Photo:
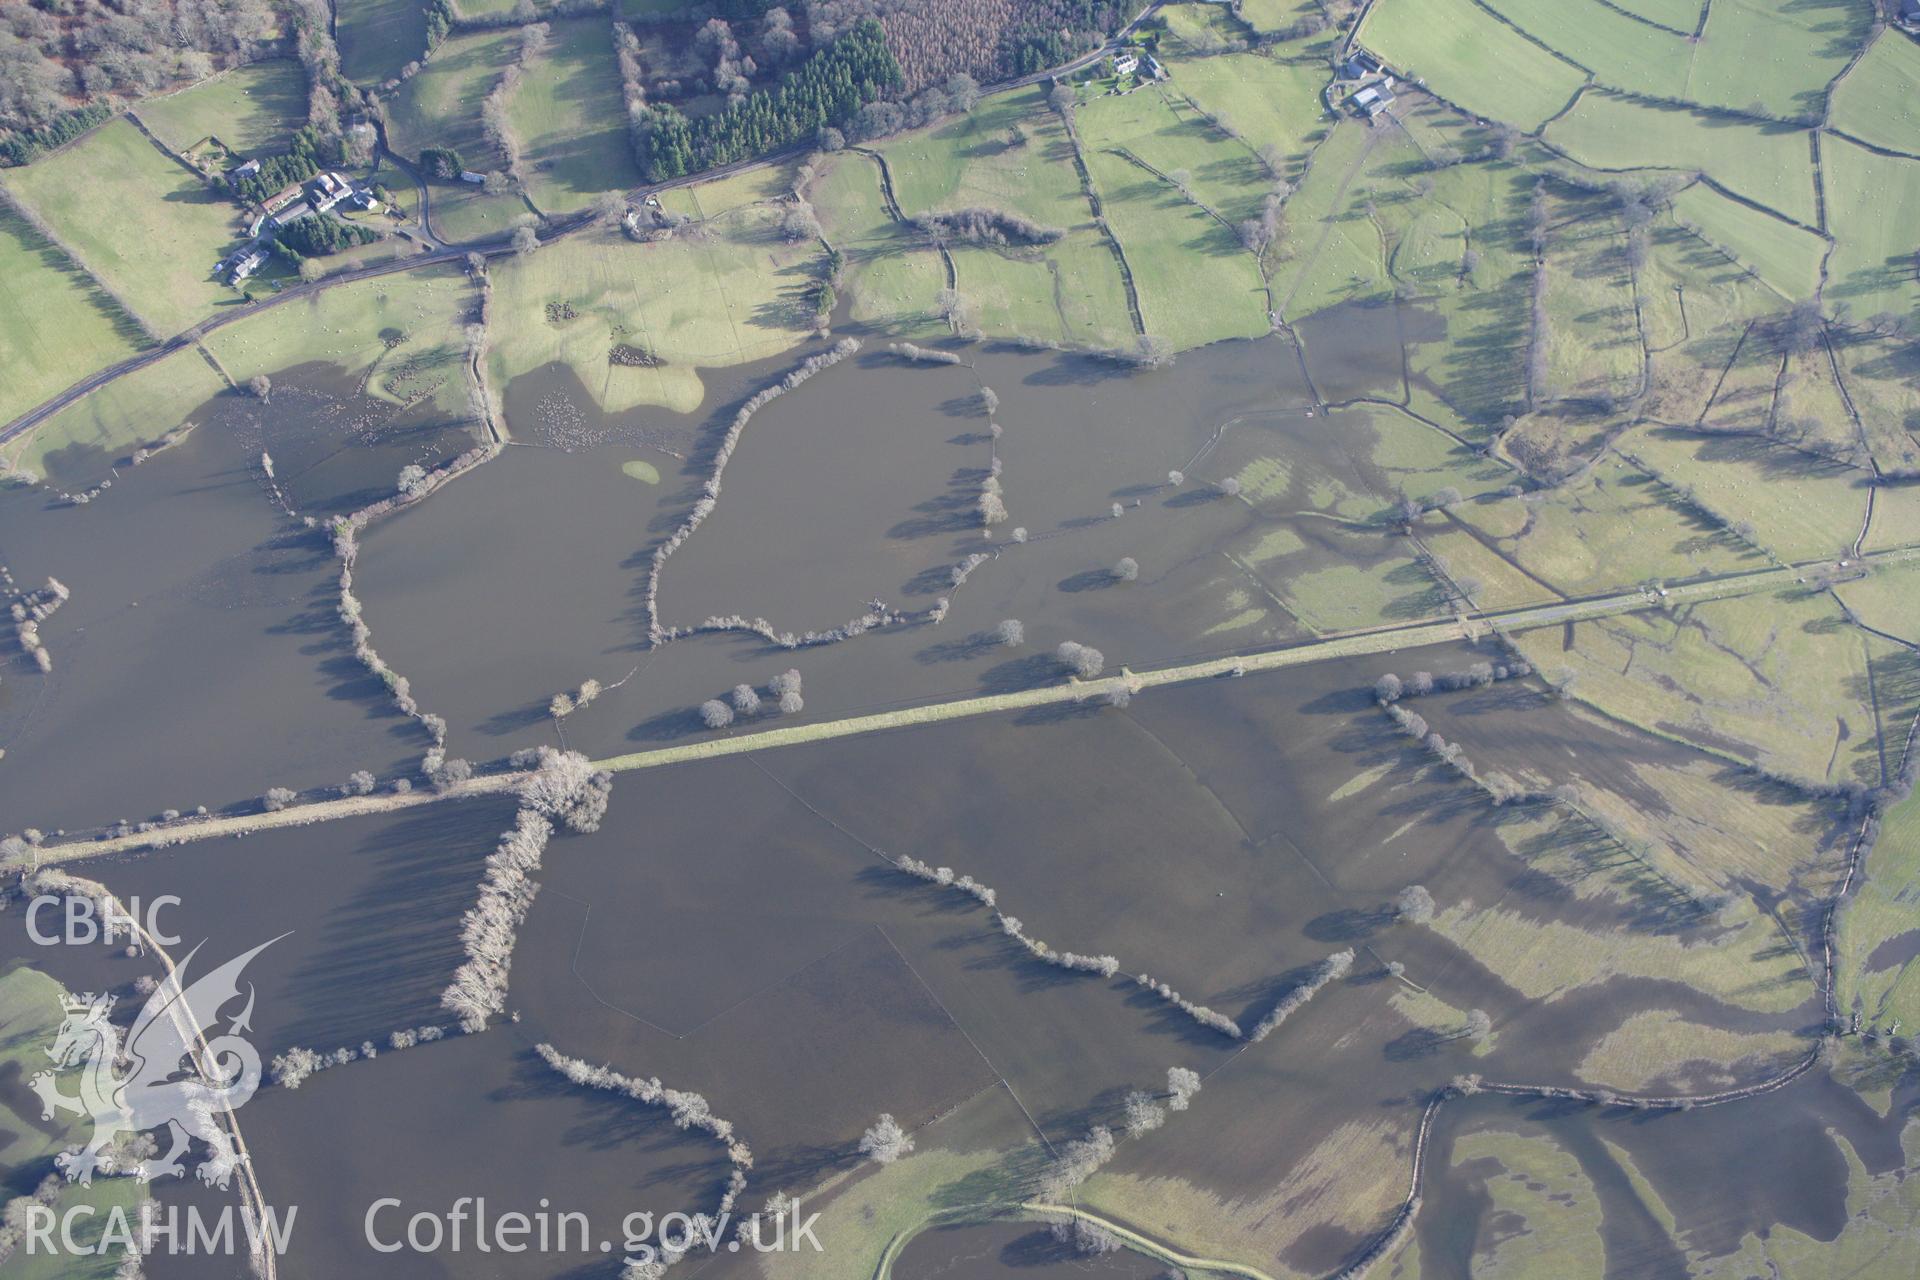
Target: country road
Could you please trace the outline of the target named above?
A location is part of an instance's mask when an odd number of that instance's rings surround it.
[[[1121,683],[1134,691],[1443,643],[1492,630],[1523,631],[1624,614],[1670,603],[1730,598],[1791,586],[1808,572],[1834,569],[1833,561],[1819,560],[1796,565],[1726,574],[1667,585],[1665,598],[1644,588],[1538,606],[1480,613],[1461,618],[1408,622],[1327,635],[1274,648],[1149,670],[1129,671],[1089,681],[1074,680],[1005,693],[955,699],[870,714],[708,738],[691,743],[624,754],[595,762],[597,767],[621,773],[1081,700]],[[510,793],[520,785],[525,773],[482,774],[441,792],[427,790],[317,800],[276,811],[190,819],[145,832],[95,839],[77,838],[41,846],[40,861],[49,864],[417,807],[441,801]],[[1920,561],[1920,544],[1873,553],[1854,563],[1861,567]]]
[[[300,298],[366,279],[458,261],[475,252],[490,258],[514,252],[506,239],[492,241],[447,243],[429,252],[334,274],[317,281],[290,286],[256,303],[235,305],[201,321],[149,349],[93,373],[0,427],[1,447],[100,387],[197,343],[210,332]],[[663,182],[637,187],[626,193],[629,202],[639,204],[651,195],[791,161],[816,149],[806,145],[720,166]],[[1006,93],[1082,70],[1109,54],[1166,0],[1151,0],[1112,39],[1092,51],[1058,66],[981,88],[983,93]],[[562,238],[592,225],[591,215],[575,214],[555,221],[540,231],[543,244]],[[430,236],[439,239],[431,224],[431,195],[422,181],[422,225]],[[412,166],[385,148],[383,130],[381,152],[419,182]]]

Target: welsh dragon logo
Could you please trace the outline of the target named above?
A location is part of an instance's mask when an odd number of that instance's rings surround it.
[[[124,1047],[110,1018],[114,997],[89,994],[63,999],[64,1020],[48,1053],[55,1067],[38,1072],[29,1082],[42,1101],[44,1120],[62,1111],[92,1118],[94,1135],[88,1145],[62,1153],[56,1161],[69,1180],[89,1185],[96,1170],[108,1174],[127,1172],[115,1162],[116,1139],[163,1128],[171,1145],[163,1155],[137,1161],[131,1170],[141,1181],[182,1174],[192,1139],[203,1141],[210,1154],[195,1170],[201,1181],[225,1189],[240,1159],[216,1114],[242,1106],[257,1091],[262,1076],[259,1054],[242,1033],[249,1031],[255,993],[248,983],[245,1006],[222,1033],[210,1035],[223,1007],[241,996],[240,976],[247,964],[276,938],[193,980],[188,975],[198,947],[152,993],[127,1032]],[[55,1072],[80,1068],[78,1096],[61,1093]]]

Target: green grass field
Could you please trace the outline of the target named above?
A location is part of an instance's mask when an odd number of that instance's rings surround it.
[[[1109,349],[1126,346],[1134,337],[1124,284],[1113,251],[1096,231],[1079,230],[1040,253],[1015,254],[982,247],[964,247],[953,250],[959,292],[974,308],[983,331],[990,336],[1040,339],[1082,348]]]
[[[1287,175],[1296,180],[1313,144],[1322,138],[1333,122],[1319,95],[1326,82],[1325,64],[1313,59],[1283,60],[1269,56],[1238,53],[1178,62],[1175,86],[1202,110],[1258,147],[1275,146],[1284,158]]]
[[[1689,41],[1594,0],[1490,0],[1492,8],[1568,60],[1593,70],[1597,83],[1631,92],[1670,98],[1684,98],[1693,49]]]
[[[1122,153],[1173,179],[1183,180],[1195,199],[1232,225],[1256,214],[1273,181],[1250,145],[1225,135],[1184,99],[1149,87],[1125,95],[1097,98],[1075,112],[1084,153]]]
[[[1302,19],[1321,15],[1321,7],[1313,0],[1242,0],[1241,17],[1250,26],[1263,33],[1286,29]]]
[[[1912,433],[1920,428],[1920,384],[1915,383],[1915,374],[1920,372],[1920,356],[1900,341],[1878,341],[1858,337],[1836,343],[1835,356],[1848,391],[1875,456],[1884,465],[1920,465],[1920,447]],[[1892,495],[1892,491],[1880,494],[1883,501]]]
[[[1274,266],[1273,290],[1279,309],[1290,322],[1344,301],[1377,297],[1386,291],[1385,245],[1378,224],[1360,208],[1356,190],[1365,185],[1362,174],[1374,150],[1393,141],[1383,142],[1380,132],[1347,122],[1335,127],[1331,137],[1315,152],[1313,164],[1286,205],[1285,232],[1268,255]]]
[[[1827,246],[1816,234],[1730,198],[1702,183],[1695,183],[1673,197],[1674,211],[1704,239],[1749,269],[1785,297],[1798,300],[1812,296],[1819,282],[1820,265]]]
[[[1477,529],[1531,575],[1570,595],[1583,595],[1661,578],[1676,579],[1759,566],[1759,559],[1673,506],[1661,489],[1618,458],[1602,459],[1587,476],[1568,488],[1563,501],[1549,503],[1511,498],[1454,509],[1455,518]]]
[[[1551,125],[1545,138],[1582,164],[1607,171],[1666,169],[1700,171],[1732,191],[1808,226],[1816,219],[1809,135],[1805,130],[1782,126],[1760,125],[1676,107],[1663,107],[1603,93],[1588,93],[1573,111]]]
[[[1445,319],[1445,335],[1409,342],[1407,349],[1415,407],[1437,420],[1459,420],[1462,430],[1485,429],[1519,401],[1525,361],[1532,254],[1520,231],[1522,211],[1530,197],[1531,181],[1513,164],[1455,165],[1436,174],[1435,198],[1462,219],[1478,262],[1457,291],[1439,291],[1430,305]]]
[[[56,1234],[52,1251],[18,1246],[9,1258],[9,1271],[28,1280],[111,1280],[124,1253],[111,1242],[101,1243],[115,1209],[125,1215],[124,1224],[137,1227],[136,1209],[147,1197],[147,1187],[131,1177],[101,1177],[88,1186],[67,1185],[50,1207],[57,1216],[84,1205],[94,1208],[93,1217],[75,1217],[75,1243],[92,1252],[67,1253]],[[44,1050],[52,1043],[62,1020],[61,998],[66,994],[55,980],[31,968],[16,965],[0,977],[0,1066],[17,1082],[49,1065]],[[41,1123],[39,1100],[22,1086],[0,1113],[9,1137],[3,1164],[9,1185],[25,1195],[46,1175],[55,1173],[52,1157],[65,1147],[86,1141],[89,1119],[72,1117],[52,1135]],[[62,1082],[63,1092],[74,1095],[76,1071]]]
[[[1920,154],[1920,44],[1894,31],[1885,31],[1833,92],[1832,126],[1876,146]]]
[[[1684,34],[1690,34],[1695,30],[1705,7],[1699,0],[1618,0],[1618,7],[1652,22]]]
[[[1439,96],[1471,112],[1532,130],[1561,110],[1588,79],[1579,68],[1532,43],[1468,0],[1378,0],[1369,11],[1359,39],[1409,76],[1420,81]]]
[[[791,192],[796,176],[797,165],[779,164],[750,169],[714,180],[674,188],[658,194],[663,206],[695,220],[705,220],[748,205],[782,199]]]
[[[108,467],[136,446],[154,442],[187,421],[196,408],[227,387],[197,350],[183,349],[96,390],[47,419],[9,448],[16,465],[71,488],[82,488],[105,475]]]
[[[1668,483],[1690,488],[1704,506],[1729,523],[1751,525],[1754,539],[1782,558],[1793,562],[1838,553],[1852,542],[1863,522],[1868,490],[1859,471],[1820,463],[1761,440],[1743,439],[1721,442],[1656,429],[1638,428],[1621,437],[1620,450],[1641,460]]]
[[[1846,0],[1800,0],[1785,5],[1774,0],[1713,0],[1705,30],[1694,55],[1687,96],[1705,105],[1760,112],[1778,118],[1814,121],[1821,116],[1825,86],[1842,70],[1865,37],[1872,9]]]
[[[1612,226],[1590,222],[1573,227],[1549,242],[1547,250],[1548,386],[1553,397],[1593,398],[1630,395],[1640,382],[1644,358],[1634,310],[1634,286],[1627,260],[1625,237]]]
[[[1579,1162],[1569,1150],[1546,1138],[1496,1130],[1480,1130],[1464,1135],[1452,1145],[1453,1174],[1476,1181],[1501,1227],[1487,1230],[1473,1242],[1472,1275],[1490,1280],[1523,1280],[1545,1276],[1585,1277],[1596,1274],[1589,1264],[1603,1253],[1601,1201]]]
[[[256,374],[272,375],[302,362],[323,361],[360,375],[370,394],[393,399],[373,370],[410,365],[432,369],[435,402],[450,413],[462,410],[466,402],[465,380],[460,374],[466,322],[475,314],[478,294],[459,267],[451,266],[347,284],[219,330],[205,341],[233,379],[241,383]]]
[[[1558,635],[1527,635],[1521,645],[1544,670],[1576,673],[1576,696],[1608,714],[1654,732],[1794,777],[1819,782],[1878,781],[1877,722],[1866,677],[1868,663],[1884,650],[1845,623],[1832,599],[1795,590],[1702,604],[1674,617],[1646,614],[1578,625],[1571,650]],[[1806,853],[1804,841],[1707,840],[1696,834],[1685,841],[1700,864],[1749,875],[1778,887]],[[1632,802],[1621,802],[1612,816],[1623,827],[1647,822]],[[1723,829],[1738,820],[1725,813],[1714,821]],[[1736,803],[1723,791],[1718,804]]]
[[[549,48],[533,59],[509,105],[509,114],[523,146],[529,196],[547,215],[562,214],[584,208],[597,193],[634,187],[641,179],[633,162],[609,26],[596,18],[553,22]]]
[[[945,336],[948,328],[932,314],[937,294],[948,285],[944,265],[935,250],[917,246],[906,230],[889,217],[882,194],[880,164],[876,158],[857,152],[843,152],[824,158],[820,173],[807,190],[829,242],[845,256],[844,292],[850,295],[848,310],[854,320],[921,336]]]
[[[298,63],[290,59],[277,59],[236,68],[182,91],[140,103],[135,111],[151,131],[172,149],[182,151],[212,135],[243,156],[266,155],[284,151],[289,136],[307,122],[307,92],[305,75]]]
[[[425,57],[427,36],[426,5],[420,0],[337,0],[337,42],[340,50],[342,71],[348,78],[365,83],[376,84],[398,77],[407,63]]]
[[[1244,30],[1232,18],[1225,5],[1213,3],[1183,3],[1170,5],[1162,9],[1158,16],[1165,21],[1170,38],[1170,52],[1211,52],[1220,50],[1231,41],[1244,38]]]
[[[1146,332],[1183,349],[1233,337],[1252,337],[1268,331],[1268,298],[1257,262],[1240,245],[1234,232],[1189,202],[1168,184],[1111,151],[1088,149],[1085,159],[1113,234],[1125,249],[1138,294]]]
[[[1909,797],[1886,814],[1881,836],[1866,865],[1866,878],[1857,896],[1841,914],[1837,940],[1840,1009],[1844,1012],[1859,1008],[1868,1024],[1885,1028],[1898,1018],[1907,1030],[1920,1025],[1920,940],[1920,797]]]
[[[1062,229],[1091,226],[1091,211],[1072,162],[1072,145],[1056,113],[1047,108],[1038,88],[986,98],[972,112],[894,140],[879,148],[890,165],[896,198],[908,218],[930,211],[983,207],[1013,210],[1046,227]],[[1010,133],[1017,128],[1020,141]]]
[[[502,161],[485,139],[481,122],[481,108],[517,49],[517,35],[510,30],[449,37],[419,73],[408,81],[389,100],[389,143],[398,153],[415,158],[427,147],[440,146],[457,148],[468,168],[481,173],[499,168]]]
[[[99,367],[130,354],[145,342],[138,329],[94,281],[6,207],[0,204],[0,364],[8,373],[0,383],[0,424],[11,420]]]
[[[1913,267],[1914,248],[1902,217],[1889,215],[1891,210],[1912,208],[1920,196],[1920,162],[1876,154],[1838,138],[1827,138],[1822,147],[1830,225],[1837,242],[1829,264],[1829,284],[1824,297],[1830,303],[1844,301],[1862,319],[1885,311],[1909,321],[1920,302],[1920,286]]]
[[[131,124],[118,119],[73,146],[26,167],[9,171],[5,183],[54,228],[87,270],[107,284],[161,334],[176,333],[237,296],[213,279],[213,268],[238,234],[238,209],[164,155]]]
[[[772,211],[748,207],[715,222],[702,237],[686,235],[655,244],[636,244],[617,231],[592,232],[546,246],[531,257],[500,262],[494,268],[492,371],[499,384],[553,361],[571,365],[605,410],[618,413],[648,403],[691,412],[706,394],[697,369],[727,366],[774,356],[797,345],[813,327],[802,295],[819,264],[818,244],[782,240]],[[614,365],[608,355],[616,342],[643,348],[663,362],[654,368]],[[548,303],[572,305],[572,319],[549,319]]]

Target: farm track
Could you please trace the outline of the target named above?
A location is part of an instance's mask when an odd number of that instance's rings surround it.
[[[1500,631],[1532,630],[1636,612],[1658,606],[1745,596],[1794,584],[1806,570],[1826,567],[1825,560],[1720,575],[1669,585],[1664,598],[1639,588],[1551,604],[1475,613],[1463,618],[1433,619],[1331,634],[1274,649],[1224,655],[1157,669],[1121,672],[1113,676],[901,708],[834,720],[796,725],[623,754],[594,762],[597,768],[624,773],[891,730],[1081,701],[1122,681],[1132,691],[1287,668],[1462,639],[1482,627]],[[296,805],[274,812],[228,815],[114,837],[68,840],[42,847],[42,862],[56,863],[333,820],[415,808],[436,802],[510,793],[525,780],[525,772],[506,772],[478,776],[444,790],[337,798]],[[1920,543],[1862,557],[1862,566],[1920,561]]]

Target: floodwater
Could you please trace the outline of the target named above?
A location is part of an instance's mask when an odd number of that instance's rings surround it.
[[[853,1170],[859,1133],[883,1110],[915,1129],[1001,1093],[1018,1116],[997,1153],[1074,1138],[1178,1064],[1206,1076],[1206,1096],[1147,1141],[1124,1143],[1109,1172],[1159,1191],[1113,1212],[1146,1233],[1199,1241],[1215,1208],[1268,1260],[1301,1273],[1334,1271],[1354,1257],[1399,1197],[1421,1102],[1456,1073],[1567,1083],[1600,1036],[1647,1007],[1738,1032],[1800,1029],[1811,1009],[1757,1015],[1661,978],[1616,978],[1536,1001],[1440,932],[1394,923],[1384,904],[1413,882],[1448,906],[1496,903],[1530,921],[1714,946],[1709,927],[1607,896],[1579,898],[1507,847],[1507,812],[1394,737],[1367,690],[1382,669],[1453,671],[1490,653],[1463,644],[1149,691],[1127,706],[1065,705],[622,775],[600,832],[555,838],[515,955],[508,1019],[486,1034],[380,1053],[254,1100],[241,1117],[270,1201],[303,1210],[286,1277],[475,1275],[468,1259],[372,1251],[363,1216],[381,1197],[440,1212],[465,1195],[526,1213],[543,1197],[612,1225],[628,1212],[710,1209],[727,1171],[716,1145],[628,1102],[568,1086],[535,1058],[536,1043],[704,1094],[755,1149],[755,1196]],[[1367,620],[1416,617],[1438,605],[1407,548],[1377,518],[1405,477],[1444,453],[1404,448],[1387,467],[1384,419],[1319,411],[1291,343],[1279,338],[1196,351],[1169,370],[1133,374],[1078,356],[968,347],[969,366],[910,366],[873,349],[764,408],[747,428],[717,512],[668,564],[659,599],[669,626],[734,612],[796,630],[840,624],[876,595],[907,609],[951,596],[950,616],[797,653],[731,634],[648,648],[643,594],[650,555],[697,499],[715,439],[743,399],[799,358],[727,372],[704,413],[597,416],[566,372],[546,369],[506,389],[517,443],[484,467],[366,533],[356,579],[378,650],[451,725],[452,752],[487,761],[534,742],[564,742],[598,756],[688,739],[700,700],[800,668],[810,717],[832,717],[1061,679],[1051,648],[1067,638],[1102,647],[1111,672],[1301,639],[1310,626],[1286,603],[1313,572],[1360,570],[1394,590]],[[272,786],[333,787],[352,770],[408,771],[427,743],[347,652],[327,542],[274,508],[257,466],[267,448],[295,508],[322,517],[381,496],[406,462],[434,465],[467,445],[460,429],[378,409],[311,368],[276,377],[275,414],[233,395],[210,403],[197,433],[84,508],[49,508],[36,493],[0,493],[0,553],[23,585],[57,575],[75,594],[43,631],[56,667],[45,679],[14,658],[0,687],[0,810],[50,830],[244,802]],[[274,938],[253,971],[261,1052],[381,1044],[393,1029],[442,1022],[437,995],[459,958],[458,927],[509,805],[480,800],[103,862],[90,870],[125,897],[179,896],[167,925],[216,960]],[[1422,1241],[1439,1274],[1469,1274],[1485,1201],[1443,1153],[1465,1124],[1529,1125],[1575,1152],[1606,1204],[1609,1267],[1650,1277],[1779,1222],[1828,1240],[1845,1217],[1843,1137],[1871,1170],[1898,1166],[1899,1144],[1857,1097],[1820,1078],[1738,1108],[1636,1118],[1480,1101],[1444,1111]],[[1070,1260],[1035,1226],[1003,1222],[931,1231],[900,1259],[902,1277],[1148,1276],[1137,1256]],[[1400,345],[1418,315],[1354,309],[1304,330],[1305,365],[1323,398],[1397,394]],[[1518,682],[1431,709],[1457,721],[1483,768],[1575,749],[1575,725],[1541,723],[1540,689]],[[1136,986],[1141,971],[1250,1026],[1327,954],[1348,946],[1356,964],[1263,1044],[1232,1043]],[[887,866],[900,853],[978,877],[1035,938],[1121,963],[1111,980],[1042,964],[1000,934],[988,909]],[[1580,757],[1587,774],[1643,802],[1633,768],[1681,749],[1617,734]],[[1485,1009],[1500,1032],[1486,1052],[1408,1011],[1396,961],[1442,1010]],[[128,987],[142,962],[95,952],[39,958],[74,986]],[[612,1254],[488,1258],[490,1276],[610,1275]],[[1659,1231],[1599,1137],[1626,1150],[1681,1224],[1678,1244]],[[971,505],[996,458],[1012,518],[983,538]],[[546,703],[590,676],[609,691],[556,727]],[[974,550],[992,557],[957,591],[947,567]],[[999,395],[1000,441],[986,435],[980,387]],[[1023,644],[992,639],[1002,618],[1025,620]],[[1296,549],[1264,560],[1252,552],[1281,531]],[[1257,476],[1236,499],[1208,482]]]
[[[1360,417],[1333,424],[1305,412],[1310,398],[1292,345],[1279,339],[1199,350],[1167,370],[1130,374],[1087,357],[969,346],[969,366],[910,365],[875,347],[763,408],[746,429],[717,510],[667,564],[659,592],[663,622],[688,627],[716,614],[766,618],[777,630],[831,629],[877,598],[906,611],[952,599],[945,623],[892,626],[844,644],[789,652],[745,634],[699,636],[647,650],[643,590],[651,552],[698,498],[713,443],[748,392],[780,378],[793,358],[729,372],[700,416],[644,411],[607,419],[580,407],[578,386],[552,369],[515,382],[507,398],[521,447],[366,536],[357,580],[383,654],[454,727],[456,753],[487,759],[554,733],[542,711],[552,696],[590,676],[606,685],[632,678],[562,726],[566,741],[598,756],[672,741],[699,730],[691,709],[704,699],[796,665],[807,679],[808,713],[837,715],[1055,677],[1037,654],[1068,638],[1102,647],[1112,665],[1164,663],[1298,638],[1302,628],[1269,599],[1281,572],[1249,569],[1244,552],[1279,523],[1312,528],[1285,574],[1331,568],[1353,554],[1393,558],[1417,578],[1423,574],[1383,530],[1330,540],[1310,516],[1331,500],[1367,519],[1391,502],[1393,477],[1365,462],[1376,435]],[[1254,507],[1210,492],[1209,482],[1277,453],[1295,480]],[[983,538],[972,509],[994,458],[1011,517]],[[1008,653],[992,643],[992,629],[1009,616],[1029,623],[1030,647]],[[977,391],[995,389],[1004,436],[991,443]],[[974,552],[991,558],[956,590],[950,568]],[[1140,564],[1137,580],[1117,582],[1111,570],[1124,556]],[[658,486],[627,474],[636,461],[659,472]],[[552,427],[556,397],[570,404],[565,431]],[[1407,607],[1424,612],[1429,593],[1408,586]]]
[[[375,402],[342,403],[324,377],[316,390],[299,373],[278,384],[271,416],[250,396],[217,396],[193,416],[201,425],[180,445],[130,469],[88,506],[55,506],[41,490],[0,491],[0,557],[25,589],[54,576],[71,588],[71,600],[40,629],[55,666],[43,677],[9,641],[0,688],[0,811],[10,815],[6,828],[81,829],[206,805],[216,810],[257,797],[274,785],[305,789],[333,785],[360,767],[384,776],[409,768],[428,744],[423,732],[389,705],[377,681],[355,661],[337,614],[337,566],[324,533],[306,529],[273,504],[258,461],[263,446],[289,459],[285,477],[297,502],[314,501],[322,512],[355,503],[381,473],[389,486],[402,458],[432,462],[460,440],[430,426],[369,426]],[[378,443],[352,444],[358,431]]]

